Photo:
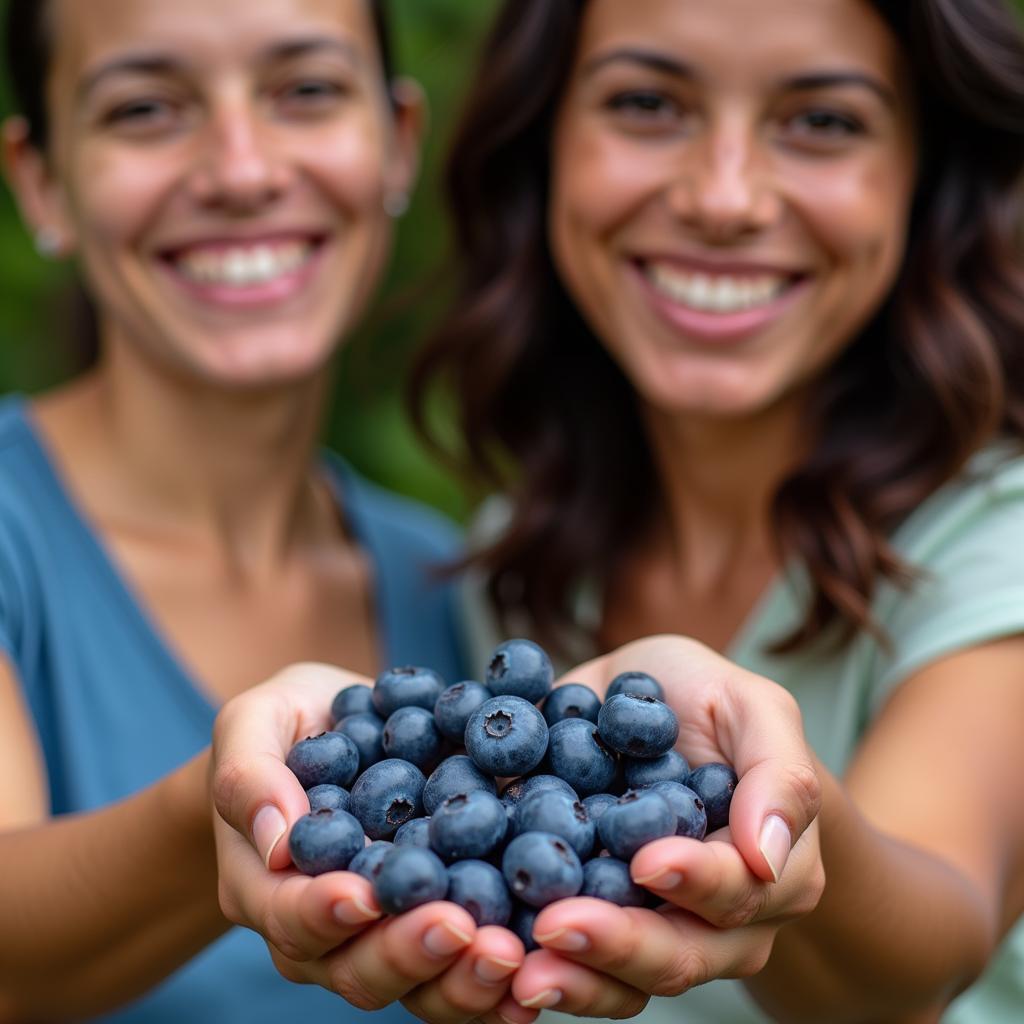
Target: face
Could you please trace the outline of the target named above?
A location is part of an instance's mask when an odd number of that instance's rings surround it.
[[[915,175],[913,106],[896,39],[865,0],[590,0],[583,17],[577,55],[555,124],[549,229],[555,262],[571,296],[649,408],[673,416],[748,418],[797,399],[877,311],[899,272]]]
[[[32,164],[30,152],[13,161],[23,203],[32,220],[56,229],[81,262],[99,308],[103,341],[171,372],[230,386],[261,386],[304,377],[319,370],[364,307],[386,256],[391,231],[384,200],[409,188],[414,164],[413,111],[389,106],[367,0],[89,0],[51,0],[51,37],[55,42],[48,92],[52,139],[48,159]]]

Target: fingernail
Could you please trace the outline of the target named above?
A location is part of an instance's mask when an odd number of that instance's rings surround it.
[[[479,957],[474,965],[474,972],[481,981],[488,984],[493,984],[504,980],[520,967],[519,963],[494,957]]]
[[[270,858],[280,840],[287,830],[287,823],[281,812],[274,805],[265,805],[254,816],[252,828],[252,836],[253,842],[265,865],[269,867]]]
[[[774,814],[768,816],[763,824],[759,839],[758,848],[772,873],[774,881],[778,882],[791,850],[792,840],[789,828],[785,821],[779,816]]]
[[[472,937],[449,922],[443,922],[430,928],[423,936],[422,943],[425,950],[430,954],[437,957],[448,957],[466,947],[472,942]]]
[[[381,918],[381,911],[370,907],[358,898],[353,897],[341,900],[333,905],[333,914],[336,920],[345,925],[360,925]]]
[[[563,999],[563,994],[561,990],[555,989],[546,989],[529,999],[523,1000],[518,1000],[521,1006],[532,1009],[549,1009],[554,1007]]]
[[[678,886],[682,880],[681,874],[668,868],[664,868],[648,876],[634,878],[635,882],[648,888],[662,890],[669,890]]]
[[[590,945],[590,940],[585,934],[577,930],[565,928],[545,935],[534,935],[536,941],[548,947],[569,952],[579,952],[588,949]]]

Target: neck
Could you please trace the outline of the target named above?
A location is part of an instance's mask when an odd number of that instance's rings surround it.
[[[675,417],[648,410],[646,420],[665,506],[661,524],[662,543],[671,546],[673,561],[694,584],[704,586],[731,575],[745,564],[763,564],[776,558],[770,529],[770,508],[777,487],[803,449],[798,412],[791,405],[765,412],[754,419],[732,421]]]
[[[232,393],[221,387],[205,387],[140,367],[138,360],[111,349],[100,368],[66,392],[68,414],[62,420],[79,433],[63,431],[65,463],[69,468],[80,462],[78,481],[92,484],[93,503],[108,524],[206,544],[240,571],[256,572],[279,561],[295,544],[329,527],[322,492],[311,466],[327,390],[326,374],[281,388]]]

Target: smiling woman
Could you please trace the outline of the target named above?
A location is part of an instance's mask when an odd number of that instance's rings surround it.
[[[368,0],[47,0],[10,0],[6,36],[20,113],[2,126],[7,173],[26,224],[49,255],[75,258],[96,308],[101,354],[90,372],[38,397],[0,402],[0,901],[0,1019],[73,1019],[116,1011],[117,1020],[343,1020],[359,1014],[327,990],[290,986],[281,975],[311,980],[326,968],[315,958],[292,962],[278,926],[274,961],[257,935],[229,927],[219,906],[208,747],[217,710],[229,698],[294,661],[314,659],[374,675],[389,664],[425,663],[451,678],[464,675],[450,588],[430,575],[431,564],[450,555],[457,538],[439,516],[375,488],[317,445],[332,358],[351,334],[385,265],[393,222],[416,176],[421,105],[415,85],[390,79],[382,4]],[[475,936],[471,918],[443,905],[403,924],[410,955],[399,985],[362,984],[363,1002],[382,1006],[417,989],[428,994]],[[224,854],[221,867],[242,877],[255,861],[264,884],[224,903],[234,922],[274,929],[280,889],[299,899],[304,886],[263,869],[286,825],[276,811],[256,808],[244,827],[259,849]],[[375,912],[366,886],[355,876],[335,881],[330,922],[320,922],[339,975],[354,960],[376,959],[389,930],[360,934]],[[314,719],[291,684],[267,717],[303,730]],[[485,1014],[505,992],[460,985],[473,1015]],[[320,667],[316,685],[339,690],[352,676]],[[458,943],[424,948],[438,928]],[[261,751],[243,745],[242,761],[259,765]],[[494,955],[521,957],[517,939]],[[410,1019],[398,1006],[381,1019]]]
[[[742,771],[728,827],[704,845],[668,838],[633,859],[631,873],[669,903],[655,915],[566,901],[536,917],[532,952],[512,985],[519,1002],[587,1016],[630,1016],[655,995],[650,1021],[1018,1021],[1022,1012],[1024,816],[1015,788],[1024,771],[1024,552],[1024,270],[1024,37],[1010,0],[584,0],[508,0],[498,15],[449,158],[448,197],[457,228],[460,291],[423,357],[415,395],[422,424],[431,387],[448,385],[456,402],[456,453],[470,474],[500,493],[480,514],[467,601],[483,652],[511,630],[603,667],[646,652],[666,668],[688,662],[687,634],[786,688],[799,707],[815,771],[792,776],[805,794],[821,794],[819,902],[807,836],[792,813],[752,817],[735,810],[759,791]],[[716,761],[699,732],[710,680],[679,674],[665,696],[680,709],[682,754]],[[719,719],[718,735],[734,741],[759,681],[750,676]],[[744,724],[762,738],[773,729],[753,715]],[[758,855],[736,859],[756,828]]]

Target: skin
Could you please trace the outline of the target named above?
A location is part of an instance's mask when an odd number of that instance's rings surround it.
[[[73,498],[176,659],[217,705],[300,658],[313,657],[376,674],[379,670],[371,569],[343,523],[314,458],[331,357],[364,308],[389,248],[391,226],[383,202],[413,183],[421,108],[412,85],[384,88],[369,10],[362,0],[183,0],[170,6],[157,0],[53,0],[50,15],[55,48],[47,86],[52,141],[46,154],[31,149],[23,122],[4,125],[5,166],[28,227],[57,235],[62,254],[79,260],[98,309],[103,356],[95,372],[31,403],[30,413]],[[0,792],[0,895],[6,927],[0,929],[0,1019],[73,1018],[102,1012],[151,987],[226,929],[227,918],[247,891],[248,860],[228,850],[218,865],[211,826],[210,779],[217,769],[209,751],[115,807],[50,821],[44,762],[11,664],[0,664]],[[414,993],[427,1006],[445,1006],[445,997],[488,951],[511,965],[470,1003],[479,1017],[500,1001],[523,952],[517,939],[480,935],[459,908],[439,903],[421,911],[412,931],[439,928],[429,952],[404,963],[400,978],[366,968],[381,963],[382,928],[360,937],[366,915],[330,934],[330,962],[291,966],[282,931],[267,926],[282,973],[343,988],[343,977],[360,978],[362,1001],[388,1001]],[[203,287],[184,277],[179,256],[223,259],[223,251],[283,240],[314,254],[293,276],[276,274],[272,288]],[[302,902],[305,879],[290,879],[277,906],[286,920],[290,898]],[[419,942],[405,922],[392,942]],[[265,814],[251,834],[263,840],[269,823]],[[154,874],[174,882],[153,887]]]

